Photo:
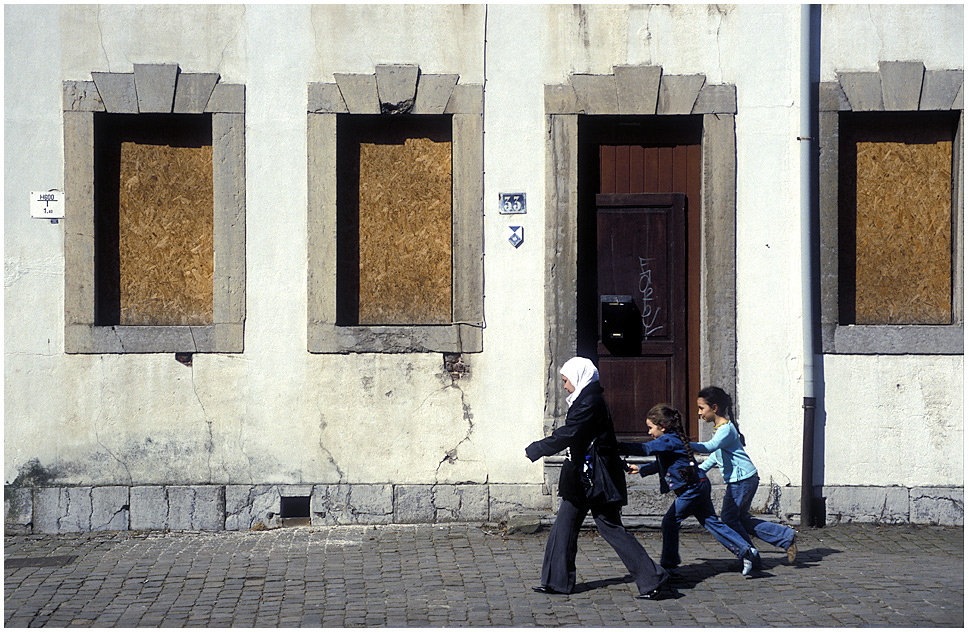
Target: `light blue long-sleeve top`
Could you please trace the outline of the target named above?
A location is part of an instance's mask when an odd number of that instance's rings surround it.
[[[710,441],[706,442],[691,442],[691,447],[694,452],[705,453],[710,453],[710,457],[700,464],[699,468],[706,471],[715,466],[720,467],[725,483],[739,482],[757,474],[757,470],[749,457],[746,453],[740,439],[739,433],[732,423],[725,423],[717,429]]]

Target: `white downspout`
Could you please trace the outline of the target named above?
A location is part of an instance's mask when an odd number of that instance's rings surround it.
[[[804,383],[801,490],[801,526],[814,526],[814,456],[816,395],[815,390],[815,341],[813,253],[812,189],[813,177],[812,149],[816,146],[816,139],[812,139],[812,115],[815,109],[812,97],[812,55],[815,36],[812,26],[812,5],[803,4],[800,13],[800,115],[798,140],[800,145],[800,207],[802,322],[803,379]]]

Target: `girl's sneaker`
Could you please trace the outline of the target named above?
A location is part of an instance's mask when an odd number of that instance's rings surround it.
[[[794,564],[797,556],[796,533],[791,544],[786,550],[787,557],[789,564]]]
[[[742,575],[745,577],[751,577],[753,572],[760,564],[759,554],[752,546],[744,555],[742,559]]]

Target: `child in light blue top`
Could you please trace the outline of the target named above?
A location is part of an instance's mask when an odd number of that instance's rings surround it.
[[[691,442],[692,451],[711,454],[699,467],[705,472],[714,467],[720,467],[727,488],[721,511],[721,520],[752,544],[751,534],[770,544],[786,550],[788,561],[794,563],[797,553],[794,528],[754,518],[748,513],[759,483],[757,470],[744,449],[745,442],[733,414],[731,397],[719,387],[708,387],[700,391],[697,399],[698,413],[701,420],[714,424],[715,433],[709,442]]]
[[[690,443],[695,452],[710,453],[710,457],[697,467],[706,472],[714,467],[719,467],[725,483],[736,483],[757,475],[757,470],[744,449],[739,432],[733,424],[728,422],[718,426],[712,439],[708,442],[696,443]]]

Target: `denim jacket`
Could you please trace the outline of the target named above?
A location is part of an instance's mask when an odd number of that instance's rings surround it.
[[[669,433],[645,443],[631,443],[621,442],[619,446],[620,454],[642,456],[656,456],[654,461],[640,466],[640,475],[645,476],[655,473],[661,474],[660,483],[661,492],[665,493],[671,490],[676,492],[696,482],[691,476],[691,470],[697,473],[701,480],[705,478],[704,474],[689,457],[685,447],[679,436],[674,433]]]

